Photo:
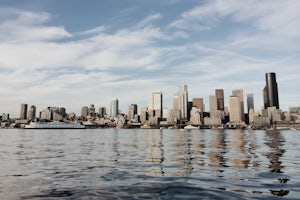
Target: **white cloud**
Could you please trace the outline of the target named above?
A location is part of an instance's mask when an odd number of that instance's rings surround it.
[[[172,27],[189,30],[195,29],[210,29],[216,26],[220,19],[227,16],[231,18],[234,21],[240,23],[245,22],[257,30],[264,31],[270,34],[299,38],[300,26],[300,2],[296,0],[291,0],[283,1],[279,0],[275,1],[268,0],[264,1],[254,0],[244,1],[226,0],[209,0],[203,5],[198,6],[182,14],[180,18],[170,24],[170,27]]]
[[[0,24],[0,41],[15,43],[16,42],[20,43],[28,41],[32,41],[51,40],[67,38],[71,37],[71,34],[66,31],[64,27],[60,26],[59,27],[49,26],[43,25],[51,19],[51,15],[47,13],[39,12],[33,12],[11,9],[6,10],[1,8],[0,11],[6,13],[0,17],[4,19]]]
[[[166,28],[153,25],[164,17],[160,14],[150,15],[136,24],[123,28],[112,29],[106,25],[102,25],[77,33],[70,33],[62,26],[55,26],[47,24],[54,18],[48,13],[4,9],[0,11],[1,26],[7,29],[0,29],[0,67],[1,91],[0,104],[9,106],[2,108],[1,112],[10,112],[14,110],[17,117],[19,103],[38,104],[40,110],[45,106],[66,106],[68,110],[79,113],[80,107],[93,103],[97,106],[108,106],[112,97],[118,97],[122,110],[126,113],[127,106],[133,102],[143,106],[148,104],[147,100],[150,91],[161,90],[164,94],[165,105],[171,106],[172,95],[177,89],[180,83],[188,84],[190,97],[206,97],[214,92],[214,88],[224,88],[228,96],[234,88],[243,87],[245,94],[250,92],[259,97],[264,86],[264,72],[274,71],[281,75],[278,80],[280,87],[287,88],[290,84],[294,90],[299,80],[299,58],[295,56],[295,51],[299,51],[297,35],[293,33],[299,29],[295,25],[298,19],[297,8],[290,8],[292,1],[269,3],[261,3],[259,8],[255,9],[257,1],[248,1],[243,3],[234,1],[207,1],[206,3],[182,14],[181,18],[174,22]],[[203,29],[211,31],[222,22],[223,18],[229,18],[235,23],[242,24],[242,28],[233,27],[229,35],[222,40],[208,40],[202,35],[196,38],[191,35],[201,33]],[[290,57],[281,56],[278,46],[290,52]],[[274,23],[288,29],[286,33],[274,27]],[[257,99],[255,104],[258,108],[262,99]],[[282,5],[284,12],[279,12],[278,5]],[[268,49],[268,56],[259,55]],[[282,102],[287,107],[288,98]],[[291,23],[283,23],[288,19]],[[247,28],[250,24],[252,32]],[[295,103],[297,97],[292,97]],[[294,81],[288,84],[287,80]]]

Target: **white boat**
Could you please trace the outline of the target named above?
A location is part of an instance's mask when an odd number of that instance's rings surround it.
[[[201,128],[198,126],[197,126],[188,125],[184,127],[184,129],[189,130],[196,130]]]
[[[56,121],[51,122],[44,123],[38,122],[32,122],[28,125],[25,125],[24,129],[84,129],[85,127],[86,126],[79,124],[81,123],[68,123]]]

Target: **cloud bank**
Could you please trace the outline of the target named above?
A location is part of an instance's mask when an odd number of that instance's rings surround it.
[[[231,90],[238,88],[244,88],[244,93],[254,93],[255,103],[256,108],[260,108],[262,104],[262,90],[264,86],[264,73],[271,71],[277,72],[281,106],[285,109],[289,106],[299,105],[300,96],[295,94],[299,84],[300,23],[300,6],[299,1],[249,1],[243,2],[214,0],[195,5],[177,16],[167,17],[168,13],[152,13],[140,18],[137,23],[123,27],[112,28],[112,24],[97,24],[90,29],[79,32],[68,31],[67,24],[58,24],[54,13],[32,11],[10,8],[0,8],[0,67],[1,112],[10,113],[18,117],[20,103],[36,104],[39,110],[46,106],[65,106],[69,112],[73,111],[79,114],[80,108],[93,103],[97,106],[109,106],[110,100],[114,97],[118,97],[122,111],[126,113],[128,104],[135,103],[141,106],[147,106],[149,92],[158,90],[163,91],[165,106],[171,107],[171,98],[181,83],[186,83],[189,87],[190,100],[194,97],[203,97],[208,108],[208,95],[213,94],[215,88],[224,88],[226,99],[231,94]]]

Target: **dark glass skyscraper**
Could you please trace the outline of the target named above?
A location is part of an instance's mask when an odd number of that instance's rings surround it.
[[[273,73],[266,73],[266,85],[263,91],[264,103],[264,107],[265,109],[269,107],[276,107],[278,110],[279,108],[278,92],[278,88],[276,80],[276,74],[272,72]]]

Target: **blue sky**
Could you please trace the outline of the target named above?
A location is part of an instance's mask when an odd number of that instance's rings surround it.
[[[18,116],[21,102],[36,105],[39,111],[47,106],[65,106],[68,112],[79,113],[82,106],[93,104],[97,107],[106,106],[108,110],[112,97],[118,97],[121,111],[126,112],[129,104],[134,103],[140,106],[148,106],[148,97],[151,91],[163,91],[164,107],[172,107],[172,95],[178,90],[178,85],[184,83],[188,85],[190,99],[202,96],[208,109],[208,96],[213,95],[216,88],[224,88],[226,103],[233,89],[244,88],[245,101],[247,93],[253,93],[256,109],[262,108],[262,90],[265,84],[265,72],[276,72],[280,96],[279,95],[280,107],[285,111],[290,106],[300,106],[300,69],[300,0],[263,0],[236,1],[232,0],[188,0],[184,1],[174,0],[157,1],[135,0],[91,0],[87,1],[79,0],[0,0],[0,81],[0,112],[9,113],[13,116]]]

